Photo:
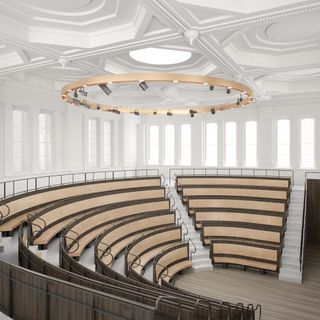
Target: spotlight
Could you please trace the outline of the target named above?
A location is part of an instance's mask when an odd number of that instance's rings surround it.
[[[138,110],[135,110],[133,114],[137,116],[141,115],[140,114]]]
[[[108,95],[110,95],[112,92],[112,90],[105,84],[100,84],[99,87]]]
[[[231,92],[231,88],[229,87],[227,87],[226,92],[228,94],[232,93]]]
[[[167,116],[172,116],[173,115],[172,112],[168,111],[167,114]]]
[[[121,112],[117,109],[115,108],[110,111],[116,114],[120,114]]]
[[[210,91],[213,91],[214,89],[214,85],[210,85],[209,87]]]
[[[243,99],[242,95],[240,95],[239,100],[241,103],[243,100]]]
[[[154,110],[153,113],[153,115],[157,115],[157,110]]]
[[[196,111],[191,109],[190,111],[189,109],[189,111],[191,118],[193,118],[195,113],[196,113]]]
[[[77,90],[74,90],[74,95],[73,93],[74,98],[78,98],[78,94]]]
[[[240,99],[238,97],[236,104],[236,105],[240,105]]]
[[[213,107],[211,110],[211,114],[213,114],[214,115],[216,111],[215,110]]]
[[[88,94],[84,89],[85,88],[80,88],[79,90],[79,94],[86,97]]]
[[[144,91],[146,91],[148,88],[148,86],[145,81],[141,81],[139,84],[140,88]]]
[[[99,104],[98,103],[96,107],[97,109],[98,110],[100,111],[101,109],[101,105]]]

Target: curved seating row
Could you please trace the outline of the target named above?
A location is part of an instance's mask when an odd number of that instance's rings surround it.
[[[161,177],[153,177],[149,177],[124,179],[95,182],[82,183],[53,187],[36,191],[6,199],[1,202],[0,209],[1,214],[0,225],[0,231],[7,235],[19,226],[23,221],[27,219],[28,214],[33,213],[36,209],[44,208],[51,203],[55,203],[60,200],[65,200],[69,198],[76,197],[83,195],[90,195],[102,192],[119,190],[131,188],[152,187],[160,186],[161,182]]]

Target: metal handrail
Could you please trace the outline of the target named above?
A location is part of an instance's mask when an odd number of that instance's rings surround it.
[[[208,316],[207,320],[211,320],[211,316],[212,306],[211,301],[203,298],[198,298],[195,303],[194,312],[194,318],[197,317],[198,319],[199,303],[199,302],[203,301],[204,302],[208,305],[209,310],[208,312]]]
[[[179,172],[183,175],[185,174],[192,175],[201,174],[206,175],[210,174],[221,175],[226,175],[251,176],[263,176],[258,173],[264,173],[265,176],[289,177],[290,177],[293,186],[294,184],[294,170],[288,169],[278,169],[256,168],[230,168],[226,167],[218,168],[181,168],[177,167],[175,168],[169,168],[169,177],[170,185],[176,174],[174,171]],[[289,173],[289,176],[283,176],[282,173]],[[271,175],[270,173],[276,173]]]
[[[97,253],[99,260],[100,258],[100,260],[106,256],[112,255],[111,256],[111,262],[109,264],[113,262],[114,258],[113,254],[111,253],[112,247],[108,244],[102,241],[99,241],[99,244],[102,244],[106,246],[106,248],[104,250],[100,249],[99,248],[97,244],[96,249],[97,252],[101,252],[103,253],[99,256]]]
[[[36,218],[38,219],[44,223],[44,226],[43,227],[33,221],[29,220],[34,216],[32,214],[28,214],[27,216],[27,220],[25,220],[26,223],[32,225],[30,226],[34,226],[38,227],[39,230],[32,231],[33,234],[32,235],[33,237],[37,235],[38,233],[42,231],[47,227],[46,222],[43,218],[39,217]]]
[[[0,222],[9,215],[11,211],[9,206],[6,204],[2,204],[2,206],[6,207],[8,211],[7,214],[3,214],[1,210],[0,211]]]
[[[244,305],[241,303],[237,303],[234,309],[233,310],[234,315],[238,309],[241,311],[241,316],[240,320],[243,320],[244,310]]]
[[[183,233],[183,242],[185,240],[185,236],[189,234],[189,232],[188,228],[185,223],[184,221],[183,223],[182,221],[181,226],[185,225],[184,226],[186,229],[186,233]]]
[[[172,203],[173,201],[172,205],[170,200],[170,206],[173,210],[174,206],[175,208],[176,202],[173,196],[171,194],[169,198],[171,200],[172,199],[173,200]]]
[[[190,238],[189,237],[188,242],[191,242],[194,248],[193,252],[192,250],[191,252],[189,248],[190,254],[190,260],[192,260],[192,256],[195,252],[196,254],[197,249],[192,239]]]
[[[175,209],[176,215],[176,223],[179,224],[180,224],[181,218],[182,220],[182,215],[180,209],[178,208]],[[177,214],[178,212],[179,216],[177,218]]]
[[[128,269],[131,268],[135,268],[139,266],[141,266],[142,268],[141,261],[141,257],[130,252],[127,252],[127,256],[130,255],[131,255],[138,259],[136,259],[133,261],[128,263]]]
[[[163,185],[165,188],[166,197],[168,197],[170,194],[170,188],[167,183],[164,183]]]
[[[123,169],[121,170],[104,170],[98,171],[80,172],[64,173],[33,177],[23,178],[1,182],[0,181],[0,185],[3,185],[3,195],[0,199],[1,200],[14,197],[21,194],[27,194],[27,193],[47,188],[49,189],[55,186],[59,186],[78,183],[85,183],[89,181],[104,181],[122,177],[115,177],[117,173],[121,172],[123,178],[134,177],[138,177],[143,175],[138,174],[141,172],[145,174],[142,176],[148,176],[151,174],[159,175],[159,169]],[[17,186],[20,181],[24,183],[23,191],[16,192]],[[52,185],[53,178],[57,178],[58,182]],[[68,181],[66,182],[63,181],[65,177],[69,177]],[[40,186],[42,181],[45,181],[45,185]],[[13,189],[10,193],[9,188]],[[131,171],[132,175],[128,175]],[[101,175],[98,178],[97,175]],[[80,179],[76,179],[80,176]],[[106,177],[109,175],[109,178]]]
[[[178,311],[177,320],[180,320],[181,318],[181,301],[177,298],[173,296],[167,295],[165,296],[159,296],[156,301],[155,307],[155,311],[158,311],[159,309],[159,307],[160,301],[165,300],[173,300],[173,301],[178,303]]]
[[[76,231],[72,230],[70,226],[67,226],[64,228],[66,232],[65,231],[63,235],[64,241],[64,244],[66,249],[68,253],[68,254],[76,252],[79,248],[80,247],[80,243],[79,243],[78,239],[80,236]],[[76,238],[71,238],[73,237],[69,236],[68,235],[69,232],[75,234],[76,236]],[[75,249],[71,251],[70,252],[70,248],[74,245],[75,242],[76,244],[76,249]],[[66,241],[65,240],[67,239],[71,240],[71,243],[67,245]]]

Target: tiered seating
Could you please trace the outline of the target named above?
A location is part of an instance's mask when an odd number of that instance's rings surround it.
[[[69,198],[87,196],[102,192],[134,188],[160,186],[160,177],[144,177],[142,178],[121,179],[114,181],[114,180],[95,182],[83,183],[53,187],[16,196],[3,201],[0,206],[0,230],[4,236],[11,235],[13,230],[19,227],[22,222],[27,219],[28,214],[33,214],[38,211],[47,207],[49,208],[51,204],[55,206],[58,201],[61,200],[65,201]]]
[[[141,185],[137,187],[130,185],[135,179],[122,180],[122,185],[117,188],[82,194],[57,198],[48,202],[40,197],[24,207],[20,206],[14,215],[7,220],[3,218],[4,226],[7,222],[6,229],[10,233],[9,222],[15,218],[22,219],[23,215],[33,213],[37,207],[40,211],[29,218],[29,234],[27,239],[23,236],[21,228],[19,247],[19,260],[21,265],[49,276],[43,276],[10,266],[0,261],[0,287],[9,292],[11,298],[6,300],[3,305],[4,310],[10,315],[22,316],[21,311],[27,312],[29,318],[41,318],[55,319],[57,309],[64,318],[67,313],[71,320],[92,315],[102,320],[109,319],[191,319],[195,316],[199,319],[217,319],[246,320],[255,318],[255,310],[251,307],[241,307],[191,294],[180,290],[174,287],[164,288],[140,282],[134,279],[110,273],[107,277],[86,268],[75,261],[74,257],[79,257],[84,249],[97,235],[106,230],[101,237],[105,241],[104,255],[102,259],[111,255],[115,256],[134,240],[137,246],[150,236],[149,241],[145,240],[146,251],[139,252],[146,262],[159,254],[149,253],[154,249],[150,245],[161,247],[163,251],[159,257],[170,272],[167,277],[164,270],[161,276],[166,284],[176,272],[191,265],[187,258],[189,252],[187,243],[176,245],[176,240],[181,239],[181,226],[175,226],[175,214],[170,209],[169,199],[165,199],[165,190],[160,185],[160,178],[156,177],[158,184],[145,188],[150,178],[136,178],[141,180]],[[28,249],[29,242],[44,246],[65,227],[63,234],[65,240],[60,243],[60,266],[73,272],[72,273],[51,265]],[[21,305],[18,310],[16,305],[9,302],[16,297],[23,298],[28,295],[28,306]],[[42,190],[43,194],[57,191],[55,187],[50,190]],[[166,237],[156,241],[156,232]],[[113,264],[106,258],[106,266]],[[175,229],[175,234],[168,235]],[[12,202],[20,199],[16,197]],[[39,304],[45,308],[38,308]],[[120,181],[111,181],[116,184]],[[69,185],[66,189],[74,187]],[[179,251],[179,246],[184,249]]]
[[[274,177],[254,177],[204,176],[178,176],[176,180],[176,187],[188,209],[188,213],[193,219],[195,228],[201,230],[201,238],[204,246],[210,245],[212,264],[232,264],[241,265],[245,270],[246,266],[272,271],[278,271],[280,260],[290,189],[290,179]],[[267,252],[271,254],[265,260],[262,255]]]
[[[192,266],[192,263],[189,258],[189,242],[184,242],[186,243],[177,244],[163,250],[163,252],[155,258],[154,263],[154,271],[153,280],[160,285],[164,283],[169,283],[172,278],[173,278],[175,274],[183,270]]]

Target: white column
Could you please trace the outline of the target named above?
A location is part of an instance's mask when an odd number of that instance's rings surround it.
[[[301,144],[301,133],[300,135],[301,129],[301,123],[300,118],[291,118],[290,125],[290,159],[291,167],[295,169],[299,169],[300,168],[300,164]]]
[[[10,104],[5,104],[3,108],[4,122],[3,133],[4,131],[4,157],[3,155],[4,161],[4,172],[5,176],[11,176],[13,173],[12,149],[12,105]]]

